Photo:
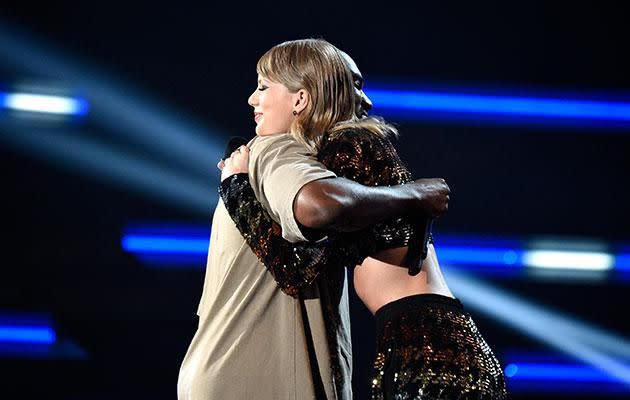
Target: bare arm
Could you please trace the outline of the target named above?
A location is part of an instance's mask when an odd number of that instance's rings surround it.
[[[355,231],[372,224],[405,214],[412,216],[431,217],[438,217],[447,211],[450,191],[445,181],[438,178],[416,180],[407,184],[388,187],[367,187],[347,179],[341,178],[319,180],[307,184],[299,191],[294,203],[294,213],[297,221],[308,228],[317,229],[329,229],[341,231]]]
[[[404,215],[413,217],[436,218],[448,211],[450,189],[442,178],[420,179],[405,184],[388,187],[368,187],[345,178],[330,178],[310,182],[301,188],[294,200],[293,209],[296,220],[305,227],[313,229],[328,229],[340,231],[355,231],[385,220]],[[243,146],[218,167],[222,168],[221,180],[237,173],[248,173],[249,150]]]
[[[250,247],[274,277],[281,289],[286,293],[293,296],[297,295],[300,289],[310,284],[333,259],[336,264],[350,266],[361,263],[365,257],[380,250],[413,244],[419,240],[408,221],[399,218],[390,220],[385,223],[376,225],[372,222],[369,232],[364,230],[359,237],[353,236],[349,243],[338,237],[334,244],[327,242],[312,242],[290,243],[282,238],[280,226],[272,220],[268,213],[256,198],[250,185],[247,173],[248,149],[243,147],[224,162],[219,163],[223,180],[220,193],[227,210]],[[391,144],[384,140],[379,141],[360,135],[356,137],[330,141],[320,152],[322,162],[339,175],[370,185],[384,185],[407,182],[407,189],[417,190],[408,171],[404,168]],[[338,197],[347,196],[353,188],[361,190],[366,187],[347,179],[327,179],[314,182],[327,184],[334,181],[342,181],[351,187],[332,195]],[[320,209],[335,208],[328,202],[331,196],[324,196],[324,204],[318,204]],[[439,187],[440,180],[421,180],[426,188],[433,181],[437,181]],[[317,193],[317,185],[311,185],[310,193]],[[427,202],[440,197],[428,195]],[[331,190],[338,191],[334,183]],[[327,214],[323,218],[336,218]],[[426,216],[429,211],[425,210],[421,213]],[[308,210],[308,203],[301,211]],[[419,223],[423,223],[424,218],[419,218]],[[391,196],[387,194],[385,198],[391,200]],[[364,159],[371,160],[367,165]],[[229,175],[240,170],[239,174]]]

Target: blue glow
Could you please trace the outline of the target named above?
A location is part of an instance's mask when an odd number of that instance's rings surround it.
[[[625,123],[630,122],[630,103],[624,102],[608,102],[604,101],[523,97],[487,95],[463,94],[440,92],[378,89],[366,89],[366,93],[380,110],[423,111],[443,112],[459,114],[491,114],[521,117],[532,117],[555,118],[576,120],[594,120]]]
[[[134,192],[150,196],[151,201],[159,200],[170,206],[176,205],[188,212],[193,212],[199,215],[207,216],[219,197],[215,188],[210,181],[176,169],[170,168],[163,162],[142,159],[133,154],[99,142],[92,138],[90,132],[54,131],[43,129],[24,129],[8,123],[4,132],[11,131],[11,134],[0,135],[0,141],[20,150],[25,150],[37,157],[58,163],[75,173],[96,177],[101,180],[123,186]]]
[[[209,239],[203,239],[162,236],[150,236],[128,235],[122,238],[122,246],[126,251],[133,252],[158,253],[181,253],[192,254],[207,253],[209,243]]]
[[[515,329],[561,352],[600,370],[624,386],[626,391],[630,385],[630,366],[620,360],[630,359],[630,344],[628,340],[605,330],[555,311],[546,306],[538,305],[486,283],[480,281],[471,275],[454,270],[445,265],[443,269],[447,281],[453,293],[468,307],[487,314]],[[513,363],[520,367],[519,363]],[[509,372],[514,373],[513,368]]]
[[[513,377],[518,371],[518,366],[514,364],[509,364],[505,367],[504,372],[506,377],[509,378]]]
[[[53,344],[56,340],[56,334],[47,315],[39,314],[0,314],[0,343],[5,344]]]
[[[523,252],[515,249],[487,248],[461,247],[437,246],[436,251],[440,260],[445,263],[450,264],[467,264],[489,266],[487,265],[506,266],[513,266],[519,264],[522,259]]]
[[[508,265],[514,265],[518,263],[520,259],[520,255],[519,252],[513,250],[509,250],[504,253],[503,258],[504,263]]]
[[[37,113],[60,114],[65,115],[84,116],[89,111],[89,104],[86,100],[81,98],[33,93],[12,93],[0,92],[0,107],[18,111],[24,111]]]
[[[145,262],[166,266],[171,262],[175,265],[203,265],[209,246],[210,229],[199,225],[170,225],[162,223],[158,224],[133,225],[125,229],[121,243],[124,250],[135,254]],[[483,237],[440,235],[436,241],[436,253],[442,263],[458,269],[468,269],[481,274],[500,275],[508,276],[521,274],[527,266],[526,259],[536,249],[526,249],[524,242],[513,239],[506,239]],[[627,255],[621,254],[616,259],[620,272],[624,272],[623,267],[627,270],[630,259]],[[560,276],[574,276],[575,271]],[[562,243],[558,242],[558,247],[562,249]]]
[[[630,271],[630,254],[618,254],[615,258],[615,268],[621,271]]]
[[[567,364],[531,363],[511,363],[505,370],[506,374],[510,379],[517,380],[537,380],[560,381],[591,382],[617,382],[619,380],[603,371],[591,366],[576,364],[571,365]]]
[[[3,64],[23,74],[47,77],[52,80],[66,83],[74,88],[79,88],[91,102],[91,121],[108,129],[110,133],[124,139],[127,143],[142,147],[143,151],[161,157],[160,166],[164,168],[170,165],[174,171],[181,175],[188,175],[187,180],[200,177],[206,187],[212,187],[219,183],[215,165],[222,156],[226,138],[232,135],[209,125],[208,121],[199,120],[173,105],[159,100],[129,83],[112,76],[98,67],[76,59],[43,38],[34,39],[27,33],[15,26],[0,21],[0,51],[3,55]],[[206,197],[207,208],[211,209],[216,203],[217,196]],[[182,190],[178,197],[185,197],[187,192]],[[107,167],[115,169],[116,165]]]
[[[504,370],[508,383],[509,390],[513,392],[555,392],[578,393],[629,393],[630,387],[624,381],[594,366],[578,363],[573,358],[551,353],[539,354],[522,353],[517,357],[507,354],[503,356],[510,361]]]
[[[83,116],[87,114],[90,108],[89,103],[87,100],[81,98],[77,98],[75,99],[76,103],[76,108],[75,115],[79,116]]]
[[[56,337],[54,330],[49,327],[34,327],[12,326],[8,326],[0,326],[0,342],[34,343],[35,344],[50,344],[55,343]]]
[[[70,340],[57,337],[51,318],[48,314],[36,313],[19,314],[15,313],[1,313],[0,318],[0,357],[39,359],[85,359],[89,356],[82,348]]]
[[[121,242],[123,249],[134,254],[139,260],[148,265],[160,268],[190,268],[201,269],[205,267],[210,235],[209,227],[194,225],[154,223],[132,224],[126,228]]]

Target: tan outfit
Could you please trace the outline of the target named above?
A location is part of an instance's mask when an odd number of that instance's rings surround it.
[[[182,364],[178,384],[178,399],[249,399],[290,400],[323,398],[330,399],[351,399],[351,357],[347,289],[344,275],[332,310],[329,296],[319,296],[329,288],[314,287],[308,298],[293,298],[282,293],[271,275],[258,260],[243,238],[220,200],[214,213],[203,293],[198,309],[199,326]],[[284,237],[292,242],[305,240],[294,218],[292,207],[295,196],[301,187],[310,181],[335,176],[308,154],[308,150],[286,134],[254,138],[250,143],[250,180],[258,198],[282,227]],[[334,332],[328,332],[324,313],[337,312],[340,323]],[[327,332],[337,339],[336,362],[332,363]]]

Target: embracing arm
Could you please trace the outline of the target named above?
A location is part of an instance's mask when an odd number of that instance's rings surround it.
[[[354,243],[336,242],[333,246],[329,241],[292,243],[282,238],[282,229],[274,220],[256,197],[249,180],[247,172],[249,148],[242,147],[240,151],[236,152],[224,163],[220,161],[219,166],[222,171],[222,181],[219,191],[225,206],[236,226],[252,250],[273,276],[281,289],[287,294],[296,296],[300,290],[313,282],[326,266],[333,264],[351,266],[361,263],[364,257],[372,253],[374,240],[365,240],[358,245]],[[332,152],[338,154],[343,153],[334,144],[346,141],[340,140],[327,147],[329,152],[323,151],[324,159],[332,168],[350,178],[360,180],[372,185],[379,183],[368,179],[377,179],[370,170],[364,175],[359,175],[357,165],[352,158],[347,164],[341,164],[326,155]],[[404,231],[397,226],[390,225],[391,230],[383,226],[379,230],[387,240],[381,240],[382,247],[400,245],[406,245],[399,239],[401,231],[408,239],[410,230]],[[391,177],[391,171],[385,171],[382,175]],[[371,155],[371,148],[367,151],[362,156]],[[355,152],[349,149],[345,153],[351,154]],[[361,186],[349,181],[354,186]],[[381,180],[381,184],[388,183]]]
[[[444,180],[439,178],[412,180],[411,175],[402,162],[389,139],[360,130],[344,132],[324,139],[317,158],[329,169],[340,177],[349,178],[326,179],[310,182],[299,191],[294,202],[294,215],[301,224],[307,227],[317,229],[330,229],[340,231],[354,231],[379,222],[404,215],[418,219],[438,217],[447,211],[450,191]]]
[[[348,179],[337,178],[316,180],[305,185],[296,197],[294,204],[296,220],[307,227],[314,228],[326,227],[339,230],[356,230],[371,224],[371,236],[353,243],[338,242],[333,246],[326,242],[310,242],[290,243],[283,238],[281,229],[257,199],[251,186],[246,173],[230,174],[247,171],[248,149],[243,146],[243,151],[235,153],[226,163],[225,167],[220,163],[223,181],[220,190],[221,196],[231,217],[253,251],[274,277],[284,292],[294,296],[298,294],[299,289],[311,283],[333,258],[337,264],[354,265],[362,262],[363,258],[381,249],[407,245],[412,237],[412,229],[409,223],[400,218],[374,226],[377,221],[400,215],[409,208],[424,216],[437,214],[446,209],[448,200],[448,188],[441,179],[418,180],[395,188],[380,187],[368,188]],[[390,142],[384,139],[377,141],[359,135],[329,142],[327,147],[322,149],[320,160],[330,169],[340,175],[368,185],[387,185],[411,181],[411,175],[403,166]]]
[[[430,219],[440,215],[448,208],[449,190],[443,179],[424,179],[413,182],[411,174],[402,161],[389,138],[377,135],[361,129],[345,131],[341,134],[326,137],[320,149],[318,156],[319,160],[338,175],[368,186],[379,186],[384,190],[392,189],[396,191],[410,189],[417,201],[415,206],[422,206],[419,210],[398,209],[403,206],[386,199],[385,207],[376,210],[375,222],[392,210],[397,217],[373,224],[349,238],[348,246],[356,247],[361,261],[366,257],[379,253],[382,257],[387,255],[380,251],[400,247],[408,247],[407,258],[402,265],[408,265],[410,274],[415,275],[418,271],[418,261],[426,257],[428,240],[430,240]],[[357,209],[360,214],[364,208],[372,212],[372,207],[378,207],[370,201],[378,200],[377,196],[368,199],[367,208],[364,204]],[[382,188],[383,186],[394,186],[389,188]],[[355,211],[350,207],[350,213]]]
[[[418,217],[436,217],[447,211],[450,190],[443,179],[420,179],[407,184],[389,187],[367,187],[343,177],[333,179],[323,179],[308,183],[299,191],[294,203],[294,213],[297,221],[308,228],[317,229],[328,229],[340,231],[355,231],[366,227],[372,224],[405,214]]]
[[[359,131],[327,138],[320,149],[318,159],[328,168],[342,178],[321,179],[305,184],[295,197],[293,207],[296,220],[306,228],[328,230],[336,242],[333,246],[325,242],[305,242],[291,243],[283,239],[281,227],[274,222],[267,211],[257,199],[245,173],[227,178],[231,173],[248,171],[248,149],[234,153],[222,171],[221,195],[232,218],[254,252],[270,271],[285,292],[297,293],[299,287],[312,282],[329,260],[335,259],[337,264],[356,265],[369,255],[386,248],[413,246],[420,239],[427,216],[436,216],[446,211],[448,200],[448,188],[442,179],[425,179],[414,181],[389,140]],[[330,231],[358,230],[369,226],[352,239],[339,237]],[[404,214],[411,218],[400,218]]]
[[[298,223],[308,228],[341,231],[356,231],[375,223],[404,215],[412,217],[435,218],[445,213],[448,209],[450,188],[442,178],[421,179],[410,181],[409,177],[404,185],[391,181],[391,175],[401,177],[403,167],[391,144],[387,139],[375,139],[365,135],[355,134],[350,137],[331,139],[330,144],[320,150],[320,159],[327,168],[341,177],[312,180],[301,187],[293,199],[292,213]],[[235,152],[220,167],[222,180],[233,174],[248,172],[249,149],[245,146],[241,146],[242,152]],[[375,160],[380,160],[381,164],[371,165]],[[396,185],[387,187],[377,185]],[[271,153],[266,157],[273,158]]]

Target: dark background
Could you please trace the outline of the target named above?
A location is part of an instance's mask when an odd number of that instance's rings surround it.
[[[514,90],[552,90],[630,98],[630,63],[627,57],[630,26],[619,6],[598,3],[590,6],[553,2],[418,2],[414,7],[333,3],[196,5],[179,2],[167,6],[154,3],[117,5],[62,1],[0,4],[0,23],[88,64],[163,102],[180,114],[217,129],[228,135],[253,136],[253,123],[246,99],[255,87],[255,63],[263,52],[283,40],[321,36],[352,55],[363,72],[368,89],[371,81],[395,80],[404,82]],[[151,269],[121,249],[120,238],[125,226],[134,221],[161,221],[209,224],[212,205],[205,216],[81,174],[81,165],[69,169],[7,146],[0,146],[0,167],[3,172],[4,261],[0,281],[0,311],[49,312],[60,335],[78,343],[89,355],[86,360],[0,358],[1,388],[22,398],[175,398],[178,368],[196,327],[195,312],[201,293],[204,271],[187,269]],[[554,235],[628,242],[630,128],[527,126],[517,124],[417,122],[394,119],[400,130],[399,152],[417,177],[444,176],[453,191],[451,209],[436,227],[438,232],[502,235]],[[627,336],[627,285],[622,281],[562,281],[496,280],[495,285]],[[355,298],[352,305],[357,398],[364,398],[372,349],[371,316]],[[474,317],[499,356],[513,348],[537,349],[545,347],[481,314]],[[46,76],[31,76],[6,62],[10,55],[0,54],[0,86],[31,78],[41,82]],[[109,134],[88,118],[78,126],[103,139]],[[208,185],[216,185],[215,159],[207,159]]]

